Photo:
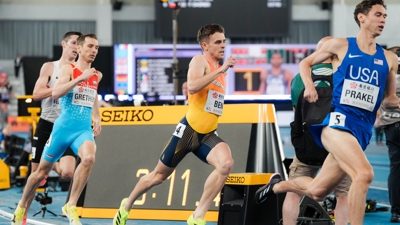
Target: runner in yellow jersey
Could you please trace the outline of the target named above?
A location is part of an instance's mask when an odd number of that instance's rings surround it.
[[[142,177],[136,185],[129,197],[122,200],[120,208],[114,217],[113,224],[118,225],[126,224],[127,217],[134,201],[154,186],[162,183],[174,170],[179,163],[187,154],[191,152],[204,162],[214,166],[215,170],[210,174],[205,183],[203,193],[197,208],[187,221],[187,225],[202,225],[206,224],[204,217],[212,202],[221,190],[233,166],[233,161],[229,146],[217,135],[216,131],[218,123],[218,119],[222,114],[224,103],[225,88],[226,84],[225,73],[229,68],[235,65],[236,60],[230,55],[221,67],[218,63],[224,59],[225,43],[224,29],[221,25],[215,24],[210,24],[199,28],[197,39],[202,48],[203,54],[194,56],[190,63],[187,78],[187,84],[189,95],[189,108],[187,114],[179,123],[176,127],[162,152],[156,168],[150,173]]]

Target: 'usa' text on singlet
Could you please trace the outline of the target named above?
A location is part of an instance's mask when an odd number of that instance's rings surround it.
[[[376,105],[376,99],[378,99],[379,91],[380,90],[379,83],[379,74],[377,70],[371,70],[368,68],[357,67],[359,68],[353,68],[353,65],[350,65],[349,75],[351,79],[345,79],[343,84],[343,88],[340,101],[341,104],[349,105],[370,111],[372,112]]]

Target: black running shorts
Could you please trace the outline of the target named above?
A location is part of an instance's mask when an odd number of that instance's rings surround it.
[[[160,159],[167,167],[175,168],[180,162],[188,153],[192,152],[201,160],[206,163],[208,163],[206,159],[210,151],[220,142],[224,142],[221,138],[216,135],[216,130],[206,134],[201,134],[196,132],[188,123],[185,116],[176,127],[171,137],[167,142],[161,154]]]

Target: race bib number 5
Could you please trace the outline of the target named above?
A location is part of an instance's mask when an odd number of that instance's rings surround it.
[[[330,116],[329,125],[330,126],[343,126],[341,127],[345,126],[345,124],[346,116],[344,114],[337,112],[332,112]]]

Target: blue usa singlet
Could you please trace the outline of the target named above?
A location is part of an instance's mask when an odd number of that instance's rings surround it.
[[[383,48],[376,43],[376,54],[370,55],[365,53],[360,50],[356,42],[356,38],[348,38],[348,50],[341,64],[333,75],[333,80],[332,107],[335,109],[325,119],[322,124],[314,125],[312,129],[313,135],[319,145],[323,147],[321,141],[321,135],[322,127],[327,126],[348,131],[356,137],[364,151],[367,146],[371,138],[373,125],[375,120],[377,111],[381,104],[384,94],[387,79],[389,72],[389,67],[387,63]]]
[[[349,46],[346,56],[342,63],[334,74],[333,79],[334,86],[333,95],[332,106],[352,115],[356,117],[360,117],[372,126],[376,117],[376,113],[379,108],[384,95],[387,79],[389,72],[389,67],[387,63],[383,48],[378,45],[376,46],[377,52],[373,55],[365,54],[359,49],[355,38],[348,38]]]

